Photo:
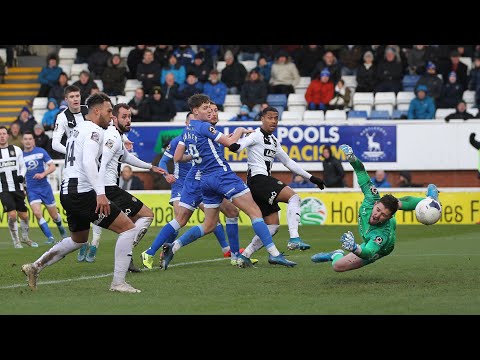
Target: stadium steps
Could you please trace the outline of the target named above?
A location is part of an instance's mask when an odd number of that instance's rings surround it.
[[[38,82],[38,75],[41,70],[41,67],[26,67],[17,67],[9,68],[9,73],[5,78],[5,84],[0,84],[0,124],[8,125],[17,118],[23,106],[28,106],[31,110],[31,105],[33,98],[37,95],[40,85]]]

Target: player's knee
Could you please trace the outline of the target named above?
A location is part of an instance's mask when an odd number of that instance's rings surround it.
[[[223,212],[227,218],[235,218],[239,216],[239,209],[232,205],[231,207],[229,206],[226,207]]]
[[[34,216],[38,219],[41,219],[42,217],[42,212],[40,211],[33,211]]]
[[[148,207],[144,206],[144,210],[142,207],[143,212],[142,210],[142,217],[146,217],[151,218],[153,219],[154,215],[153,210]]]
[[[332,266],[332,269],[336,272],[344,272],[348,270],[346,266],[340,262],[336,261]]]

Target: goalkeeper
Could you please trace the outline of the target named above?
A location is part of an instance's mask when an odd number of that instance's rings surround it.
[[[339,147],[345,154],[347,159],[352,166],[357,176],[359,185],[364,195],[364,199],[360,206],[358,229],[363,243],[357,244],[351,230],[343,234],[340,240],[343,250],[341,249],[326,253],[319,253],[312,256],[311,260],[316,263],[321,262],[332,262],[333,271],[342,272],[360,268],[390,254],[394,249],[396,238],[396,223],[395,214],[398,209],[407,210],[414,210],[416,206],[423,198],[408,196],[398,199],[390,194],[380,197],[377,189],[373,184],[361,161],[354,155],[351,147],[344,144]],[[438,200],[438,191],[435,185],[429,184],[426,195]],[[344,256],[344,250],[350,251]]]

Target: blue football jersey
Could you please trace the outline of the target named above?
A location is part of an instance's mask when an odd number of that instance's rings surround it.
[[[32,151],[29,152],[23,151],[24,160],[27,170],[25,178],[26,180],[27,188],[33,188],[37,186],[43,186],[48,183],[47,177],[40,179],[32,179],[35,174],[44,172],[45,168],[45,164],[53,161],[49,155],[44,149],[39,147],[35,147]]]
[[[179,162],[181,163],[174,162],[174,172],[173,174],[176,179],[184,179],[192,167],[192,162]],[[174,155],[179,142],[182,141],[182,136],[180,135],[171,140],[164,153],[164,155],[168,157],[173,160]]]

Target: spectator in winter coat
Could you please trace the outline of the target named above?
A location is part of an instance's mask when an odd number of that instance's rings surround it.
[[[266,102],[267,97],[268,93],[267,85],[257,70],[254,69],[250,71],[247,79],[242,87],[240,98],[242,104],[247,105],[250,111],[259,112],[261,107],[261,104]]]
[[[297,52],[297,57],[295,63],[298,69],[299,73],[301,77],[310,77],[317,63],[322,60],[322,57],[324,53],[324,48],[320,45],[305,45]]]
[[[168,100],[163,98],[160,87],[156,87],[153,89],[153,93],[149,99],[147,100],[146,107],[145,121],[156,122],[168,122],[172,120],[176,115],[176,111],[175,106],[172,100]]]
[[[312,80],[306,90],[305,97],[307,104],[309,110],[326,110],[329,106],[329,102],[333,99],[334,95],[334,85],[332,81],[330,81],[330,72],[326,69],[325,69]]]
[[[323,180],[327,188],[341,188],[345,187],[344,179],[345,173],[341,162],[336,158],[332,155],[330,146],[325,145],[323,150],[322,155],[324,159],[322,162],[324,175],[323,176]]]
[[[272,66],[270,82],[269,81],[270,89],[269,93],[278,94],[289,94],[295,92],[295,87],[300,81],[300,76],[297,68],[295,64],[291,62],[289,57],[287,53],[282,51],[276,55],[276,60]]]
[[[357,81],[357,86],[355,90],[357,92],[373,92],[377,81],[376,74],[376,65],[373,63],[374,59],[373,53],[370,51],[366,51],[363,57],[364,63],[358,67],[356,79]]]
[[[175,107],[177,112],[183,112],[190,111],[188,104],[188,99],[195,94],[202,93],[203,89],[203,85],[199,81],[194,73],[189,73],[184,83],[180,85],[175,102]]]
[[[186,69],[187,73],[193,73],[197,76],[199,83],[200,81],[203,85],[208,79],[211,68],[204,60],[204,52],[200,52],[196,54],[194,58],[193,63],[187,65]]]
[[[34,133],[33,131],[35,142],[35,146],[38,147],[42,148],[46,150],[48,154],[52,154],[51,140],[49,136],[45,133],[44,127],[40,124],[36,124],[34,127]]]
[[[341,72],[341,76],[356,76],[358,68],[361,62],[362,56],[365,50],[363,45],[344,45],[339,51],[339,60],[342,65]]]
[[[375,92],[393,92],[398,93],[402,88],[401,81],[403,77],[403,69],[402,64],[400,60],[397,56],[396,51],[393,47],[387,47],[385,51],[385,56],[384,60],[379,63],[377,67],[376,74],[377,83],[375,87]]]
[[[240,94],[242,86],[245,80],[247,73],[247,71],[243,64],[235,60],[234,56],[231,51],[226,51],[224,58],[226,65],[224,69],[222,69],[221,78],[222,82],[226,85],[228,90],[228,94]]]
[[[422,75],[425,71],[427,60],[427,47],[424,45],[413,45],[412,49],[408,50],[406,57],[407,57],[408,69],[408,73],[412,75]]]
[[[54,128],[56,117],[60,110],[57,103],[56,99],[52,98],[49,98],[47,106],[48,110],[44,115],[42,119],[42,124],[45,130],[53,130]]]
[[[300,175],[296,174],[293,174],[292,179],[292,180],[288,185],[289,187],[294,188],[312,188],[316,187],[316,185],[305,179]]]
[[[65,94],[64,93],[65,89],[68,85],[68,76],[65,72],[61,72],[58,79],[57,83],[50,89],[48,96],[50,98],[54,98],[57,102],[57,104],[61,104],[59,103],[65,98]]]
[[[137,68],[138,66],[142,61],[144,57],[144,53],[146,49],[146,45],[136,45],[135,48],[130,51],[127,58],[127,64],[129,71],[129,79],[136,79],[137,77]]]
[[[314,69],[311,74],[312,80],[318,74],[325,68],[329,69],[330,75],[330,79],[333,83],[335,85],[341,77],[341,67],[336,57],[332,51],[329,50],[324,53],[322,60],[317,63]]]
[[[125,84],[127,79],[127,70],[120,57],[117,53],[108,60],[108,65],[103,71],[101,77],[103,84],[103,90],[107,95],[112,96],[123,95],[124,93]]]
[[[475,56],[474,60],[474,64],[470,74],[469,90],[474,91],[475,91],[475,104],[477,108],[480,108],[480,53]]]
[[[108,65],[108,63],[112,55],[107,49],[109,45],[99,45],[98,49],[89,56],[88,61],[88,68],[90,72],[93,79],[101,79],[103,73],[105,69]]]
[[[442,94],[438,102],[437,108],[452,108],[456,107],[458,103],[462,100],[463,96],[463,92],[464,90],[461,84],[457,82],[457,78],[456,73],[452,71],[449,75],[448,83],[443,86]]]
[[[387,179],[387,175],[384,170],[378,170],[375,172],[375,176],[370,179],[375,187],[378,188],[391,188],[391,184],[389,183]]]
[[[268,61],[267,57],[263,55],[261,55],[258,60],[257,62],[257,66],[255,68],[262,76],[264,81],[268,84],[270,80],[271,74],[271,72],[272,62]]]
[[[58,66],[58,56],[55,54],[50,54],[47,58],[47,66],[43,67],[41,71],[38,76],[38,79],[41,85],[37,97],[47,97],[51,88],[56,84],[60,75],[63,71],[61,67]]]
[[[438,103],[442,94],[443,88],[443,83],[441,79],[437,75],[436,69],[436,65],[432,62],[427,62],[426,73],[422,76],[421,76],[416,85],[417,89],[421,85],[425,85],[427,88],[429,96],[433,98],[437,107],[438,107]]]
[[[160,79],[162,72],[161,66],[157,63],[154,60],[153,52],[149,49],[145,49],[142,62],[138,64],[136,72],[137,76],[137,80],[141,81],[145,93],[150,93],[154,86],[160,86]],[[179,81],[176,75],[175,78]]]
[[[33,134],[33,131],[34,127],[37,123],[36,119],[33,116],[28,107],[23,107],[20,113],[17,118],[13,123],[17,123],[20,127],[20,133],[22,134],[26,131],[31,131]]]
[[[177,100],[180,85],[175,81],[175,77],[173,73],[168,73],[165,78],[165,82],[161,87],[163,96],[165,99],[169,99],[173,101]]]
[[[90,96],[92,88],[94,87],[95,83],[91,77],[89,72],[86,70],[84,70],[80,72],[79,78],[80,79],[75,82],[72,84],[80,88],[81,100],[81,104],[85,104],[86,99]]]
[[[165,78],[168,73],[173,73],[175,77],[175,81],[181,86],[185,81],[186,77],[186,68],[178,61],[177,57],[173,54],[171,54],[168,60],[170,60],[169,61],[168,65],[161,70],[161,76],[160,83],[163,85],[165,82]]]
[[[135,91],[135,96],[127,103],[130,107],[132,115],[132,122],[149,121],[146,117],[146,105],[147,99],[145,96],[143,88],[137,88]]]
[[[196,55],[194,50],[192,49],[190,45],[178,45],[178,46],[173,52],[177,59],[179,64],[185,67],[185,69],[191,64],[193,63],[195,55]]]
[[[416,90],[416,97],[411,100],[408,112],[408,119],[433,119],[435,115],[435,107],[433,99],[429,96],[427,96],[428,90],[425,85],[419,85]]]
[[[226,85],[221,81],[219,81],[219,72],[215,69],[210,72],[209,80],[204,84],[204,88],[203,92],[210,97],[210,98],[217,106],[220,111],[223,111],[225,101],[228,89]]]
[[[442,74],[443,79],[445,83],[448,81],[448,74],[452,71],[456,72],[457,78],[457,82],[461,84],[464,89],[466,89],[468,85],[468,68],[465,64],[460,61],[460,55],[457,50],[453,50],[450,54],[450,61],[447,62],[447,66],[443,69]]]
[[[456,112],[449,115],[445,117],[445,121],[448,122],[452,119],[459,119],[466,120],[475,118],[472,114],[466,111],[466,103],[462,100],[457,104],[456,108]]]

